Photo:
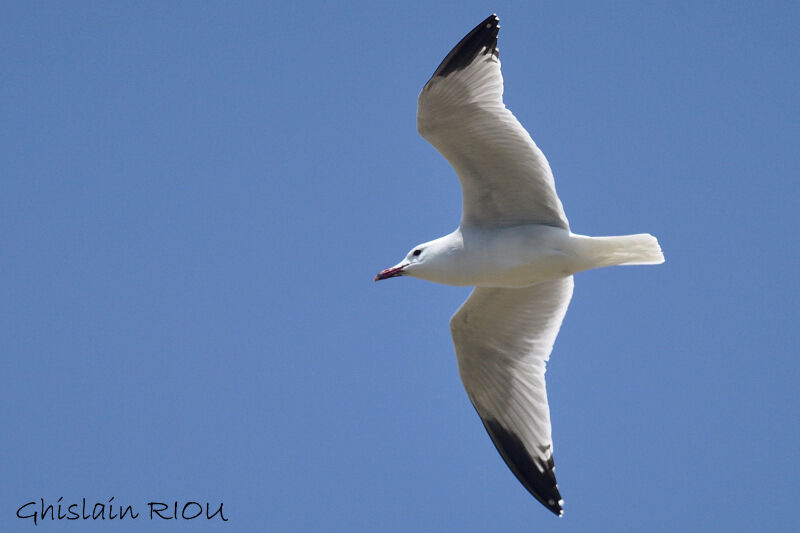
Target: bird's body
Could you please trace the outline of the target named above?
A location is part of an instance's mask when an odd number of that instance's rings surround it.
[[[555,481],[549,409],[544,381],[545,367],[573,292],[573,275],[584,270],[614,265],[657,264],[665,261],[656,238],[648,234],[602,237],[573,234],[556,191],[551,169],[543,153],[502,102],[503,83],[496,44],[500,20],[493,14],[472,30],[447,55],[419,95],[417,119],[418,131],[454,166],[462,187],[462,217],[460,226],[450,234],[414,247],[400,263],[377,274],[375,281],[404,275],[449,285],[475,286],[471,296],[451,318],[450,326],[462,381],[471,401],[502,458],[525,488],[554,514],[562,515],[562,501]]]
[[[452,233],[419,246],[432,258],[424,263],[404,268],[404,274],[446,285],[509,288],[522,288],[541,282],[565,277],[588,269],[621,264],[645,264],[662,262],[659,254],[649,257],[638,252],[635,243],[639,242],[646,251],[653,245],[654,238],[646,234],[612,237],[592,237],[574,234],[567,230],[541,223],[493,228],[474,226],[460,227]]]

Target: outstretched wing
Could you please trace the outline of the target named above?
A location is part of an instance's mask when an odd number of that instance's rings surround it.
[[[497,449],[513,473],[531,494],[555,514],[562,515],[562,503],[554,473],[550,418],[545,385],[545,367],[572,295],[573,281],[572,276],[519,289],[491,288],[478,287],[455,314],[450,322],[461,378],[467,393]]]
[[[552,172],[545,157],[528,133],[505,106],[502,99],[503,83],[497,49],[498,17],[493,14],[463,38],[445,58],[423,89],[418,100],[417,124],[419,133],[435,147],[454,167],[462,185],[462,225],[501,226],[532,223],[546,224],[568,229],[568,221],[556,192]]]

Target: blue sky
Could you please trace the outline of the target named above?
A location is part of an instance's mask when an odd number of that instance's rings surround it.
[[[45,521],[36,531],[788,531],[796,527],[800,438],[797,217],[800,125],[799,8],[790,2],[528,3],[447,2],[429,3],[90,3],[19,2],[7,5],[0,23],[0,391],[3,452],[0,457],[0,530],[32,531],[32,522],[15,518],[16,509],[27,501],[114,502],[132,506],[143,516],[129,521]],[[658,236],[668,261],[659,267],[624,267],[581,273],[547,372],[558,480],[566,515],[558,520],[526,493],[500,459],[460,385],[448,327],[449,318],[470,291],[406,279],[373,284],[374,273],[399,261],[411,246],[454,230],[460,215],[460,189],[450,166],[415,131],[416,96],[441,59],[467,31],[493,11],[501,16],[500,46],[508,105],[548,156],[573,231],[597,235],[649,232]],[[227,521],[147,521],[147,501],[223,503]]]

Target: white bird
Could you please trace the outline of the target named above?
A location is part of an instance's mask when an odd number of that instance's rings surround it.
[[[549,409],[545,386],[545,367],[573,292],[573,274],[589,269],[614,265],[659,264],[665,261],[656,238],[648,234],[605,237],[590,237],[572,233],[556,191],[553,176],[545,156],[502,101],[503,83],[497,49],[499,18],[492,14],[462,39],[443,60],[418,97],[417,130],[452,164],[463,188],[461,225],[451,234],[414,247],[400,263],[377,274],[375,281],[398,276],[410,276],[444,284],[476,287],[469,297],[449,321],[461,378],[468,395],[500,455],[524,487],[553,513],[561,516],[563,503],[555,480]]]

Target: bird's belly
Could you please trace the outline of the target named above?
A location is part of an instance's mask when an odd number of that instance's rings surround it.
[[[505,265],[498,268],[485,270],[479,275],[475,276],[472,285],[486,287],[519,288],[529,286],[536,283],[565,277],[574,273],[569,255],[559,251],[553,250],[542,253],[542,251],[527,262],[515,265]]]
[[[580,270],[578,255],[569,230],[543,225],[533,224],[500,229],[492,228],[470,228],[461,230],[463,246],[450,256],[448,261],[436,275],[428,278],[432,281],[453,285],[463,285],[485,287],[520,288],[541,282],[566,277]]]

